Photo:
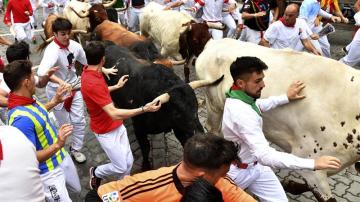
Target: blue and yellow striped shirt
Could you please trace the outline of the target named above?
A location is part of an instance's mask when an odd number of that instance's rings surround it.
[[[57,142],[57,131],[55,126],[51,122],[49,117],[48,112],[42,104],[38,102],[29,105],[23,106],[18,106],[10,110],[8,114],[8,124],[17,128],[24,133],[29,140],[33,143],[37,151],[42,150],[47,148],[51,145]],[[39,163],[40,174],[43,174],[54,169],[59,166],[67,154],[67,153],[63,147],[50,158],[43,162]]]

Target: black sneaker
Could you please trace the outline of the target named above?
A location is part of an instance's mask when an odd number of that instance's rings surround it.
[[[346,46],[342,48],[343,52],[346,54],[348,54],[348,51],[346,50]]]
[[[97,167],[90,167],[89,172],[90,179],[89,181],[89,185],[91,190],[97,190],[98,188],[101,184],[101,178],[96,177],[95,172],[95,171]]]

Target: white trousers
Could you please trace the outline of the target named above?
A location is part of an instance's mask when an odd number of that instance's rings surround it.
[[[257,44],[259,44],[260,41],[263,36],[264,32],[265,31],[260,31],[254,30],[244,25],[244,28],[241,33],[240,40],[241,41],[249,42]]]
[[[223,22],[227,27],[228,28],[227,37],[230,38],[234,38],[236,30],[236,24],[234,19],[230,13],[227,13],[222,16]]]
[[[358,29],[352,41],[346,48],[348,52],[348,54],[339,60],[341,62],[348,65],[353,67],[354,66],[360,63],[360,29]]]
[[[124,176],[129,175],[133,164],[133,157],[128,138],[126,129],[123,125],[105,134],[95,134],[95,135],[101,146],[107,155],[111,162],[110,163],[98,166],[95,171],[95,175],[100,178],[104,178],[110,176],[115,176],[119,178],[117,179],[122,179]]]
[[[259,164],[249,166],[247,169],[241,169],[233,165],[230,166],[230,170],[227,174],[239,187],[243,189],[247,189],[258,197],[259,197],[260,201],[273,202],[287,202],[288,200],[284,190],[281,184],[276,176],[270,167],[261,165]]]
[[[71,155],[67,155],[64,159],[62,163],[61,162],[60,167],[62,170],[65,178],[66,186],[67,188],[70,193],[80,194],[81,190],[81,186],[79,177],[77,171],[77,170],[71,157],[69,156]]]
[[[321,36],[319,40],[318,41],[318,42],[320,45],[322,52],[323,56],[330,58],[331,58],[330,48],[330,44],[326,35],[322,37]],[[323,28],[322,24],[318,26],[314,26],[312,29],[313,32],[318,34],[321,30]],[[313,45],[318,49],[317,45],[313,41]]]
[[[31,40],[33,35],[32,34],[31,26],[30,21],[26,23],[15,23],[12,25],[16,35],[15,37],[16,37],[18,41],[27,40]]]
[[[40,176],[43,184],[45,195],[46,202],[70,202],[72,201],[69,196],[65,183],[65,177],[63,172],[61,168],[59,167],[58,167],[53,170],[41,175]]]
[[[71,137],[71,147],[75,150],[80,151],[83,146],[83,141],[85,133],[85,125],[86,125],[84,113],[84,104],[82,95],[80,91],[77,91],[75,94],[71,105],[70,112],[66,111],[62,103],[54,107],[53,111],[56,118],[56,122],[57,128],[66,123],[69,123],[73,125],[73,131]],[[47,85],[46,90],[46,94],[49,101],[53,98],[56,93],[57,87],[52,87]]]
[[[139,27],[139,16],[142,10],[143,9],[133,8],[135,7],[131,7],[127,9],[128,19],[128,30],[134,32],[136,32],[140,30]]]

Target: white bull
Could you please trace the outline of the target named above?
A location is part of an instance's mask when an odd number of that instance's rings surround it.
[[[292,81],[299,80],[304,81],[306,85],[304,92],[307,98],[277,108],[263,114],[264,124],[263,129],[267,139],[279,146],[287,152],[306,158],[312,158],[324,155],[330,155],[339,158],[343,164],[341,170],[353,164],[360,159],[359,151],[360,145],[360,104],[359,100],[360,92],[360,72],[335,60],[306,53],[300,53],[287,50],[278,50],[266,48],[253,44],[230,39],[210,40],[196,62],[196,71],[199,79],[213,80],[224,74],[225,76],[223,82],[216,86],[206,88],[206,103],[208,114],[206,126],[211,132],[219,134],[220,127],[225,98],[225,93],[233,83],[230,73],[230,65],[237,57],[246,56],[254,56],[259,58],[267,64],[269,68],[265,73],[265,86],[262,96],[279,95],[285,92]],[[338,173],[334,170],[312,171],[302,170],[298,171],[306,182],[300,189],[294,190],[288,185],[296,185],[292,183],[285,183],[284,187],[287,191],[298,194],[307,191],[312,191],[319,201],[334,200],[326,177]]]
[[[86,31],[90,27],[89,18],[81,18],[70,8],[72,8],[78,13],[83,13],[89,10],[91,6],[89,3],[85,2],[81,2],[76,0],[71,0],[64,9],[63,13],[64,17],[70,21],[72,23],[73,29],[81,30],[85,30]]]
[[[170,10],[163,10],[164,6],[154,2],[150,2],[142,11],[140,15],[140,30],[142,34],[146,37],[150,37],[153,41],[161,47],[161,55],[166,57],[171,56],[175,56],[179,55],[179,40],[180,34],[187,30],[187,26],[182,26],[194,19],[186,13]]]

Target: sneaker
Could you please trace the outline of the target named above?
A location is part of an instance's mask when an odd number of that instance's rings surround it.
[[[342,51],[346,54],[348,54],[348,51],[346,50],[346,46],[342,48]]]
[[[90,167],[89,172],[90,179],[89,181],[89,185],[91,190],[97,190],[101,183],[101,178],[96,177],[95,172],[95,171],[97,167]]]
[[[76,150],[73,150],[70,146],[70,153],[71,155],[77,163],[84,163],[86,160],[86,156],[82,153]]]

